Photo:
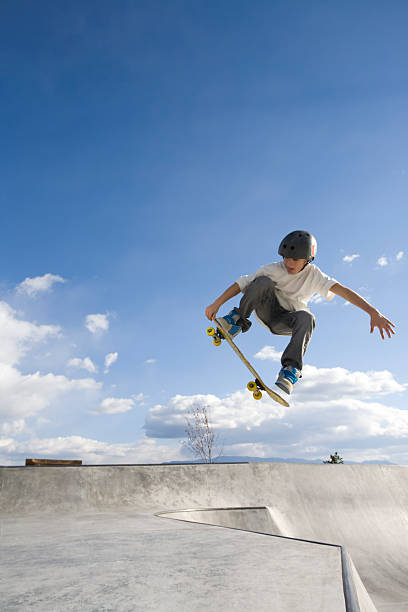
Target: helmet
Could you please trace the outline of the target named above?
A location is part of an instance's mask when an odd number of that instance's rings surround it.
[[[296,259],[307,259],[309,262],[313,260],[317,251],[317,241],[313,235],[306,231],[301,230],[297,230],[288,234],[281,242],[278,252],[280,256]]]

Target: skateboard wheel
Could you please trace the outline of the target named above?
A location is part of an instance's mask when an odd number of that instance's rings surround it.
[[[207,335],[210,336],[214,336],[215,334],[215,329],[213,327],[209,327],[208,329],[207,327]]]
[[[253,393],[253,395],[254,399],[259,400],[262,398],[262,392],[259,390],[258,390]]]
[[[256,383],[254,381],[250,381],[247,385],[247,389],[252,392],[256,391],[257,387]]]
[[[214,336],[213,341],[214,346],[217,346],[221,345],[221,340],[219,338],[215,337]]]

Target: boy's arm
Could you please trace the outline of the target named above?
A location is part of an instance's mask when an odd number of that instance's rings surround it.
[[[241,290],[238,284],[236,282],[226,289],[223,294],[216,299],[213,304],[209,305],[205,310],[205,314],[209,320],[213,320],[215,317],[217,312],[222,305],[227,301],[233,297],[240,293]]]
[[[357,293],[350,289],[336,282],[330,289],[330,291],[340,296],[349,302],[365,311],[369,314],[371,321],[371,326],[370,333],[373,333],[375,327],[378,327],[380,333],[383,340],[385,338],[384,331],[386,332],[389,338],[391,338],[391,334],[395,334],[393,328],[395,325],[385,317],[376,309]]]

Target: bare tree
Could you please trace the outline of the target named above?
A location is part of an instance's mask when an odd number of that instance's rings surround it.
[[[210,424],[208,412],[208,407],[197,403],[189,410],[189,415],[185,417],[186,425],[185,431],[187,438],[182,443],[194,456],[207,463],[213,463],[215,454],[215,459],[220,457],[223,449],[218,446],[218,437],[214,432]]]

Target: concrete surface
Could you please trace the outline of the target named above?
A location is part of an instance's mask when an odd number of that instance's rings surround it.
[[[0,468],[1,585],[2,609],[63,610],[199,610],[209,607],[213,610],[239,610],[243,609],[304,612],[345,610],[340,549],[336,547],[160,518],[152,514],[165,511],[214,509],[211,522],[217,522],[222,509],[241,508],[241,527],[287,537],[328,543],[345,547],[352,559],[350,563],[358,609],[371,612],[374,608],[381,612],[401,612],[408,609],[408,467],[252,463],[248,464],[49,467]],[[42,561],[33,574],[36,559]]]
[[[123,513],[87,515],[73,517],[25,518],[4,518],[2,528],[2,550],[0,607],[2,611],[35,610],[43,612],[61,610],[92,610],[174,612],[246,610],[288,612],[327,612],[345,612],[341,578],[341,560],[336,548],[316,546],[243,532],[166,520],[150,515],[127,511]]]
[[[281,537],[287,540],[290,538],[276,535],[277,527],[271,515],[271,509],[267,507],[249,507],[247,508],[230,508],[208,509],[189,510],[157,513],[158,515],[171,519],[210,525],[216,525],[226,528],[243,530],[270,535],[276,538]],[[298,539],[291,539],[294,541],[322,546],[326,548],[337,547],[341,560],[338,578],[342,575],[343,589],[346,608],[349,612],[364,610],[364,612],[375,612],[376,609],[350,557],[344,547],[325,543],[310,542]]]

